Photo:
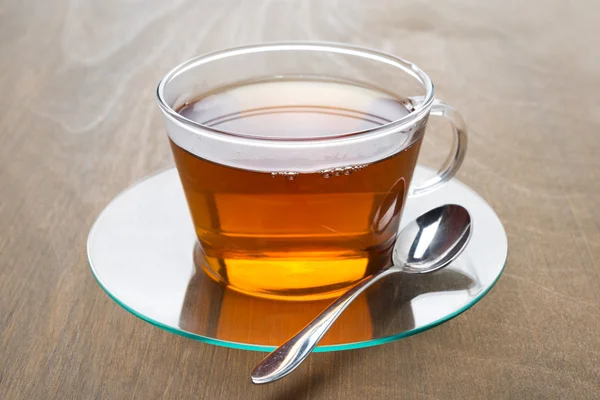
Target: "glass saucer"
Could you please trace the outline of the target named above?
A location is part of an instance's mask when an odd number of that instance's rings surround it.
[[[329,304],[331,300],[299,302],[270,300],[244,295],[215,283],[194,265],[193,254],[196,238],[176,169],[168,169],[135,184],[116,197],[99,216],[88,237],[87,251],[93,274],[104,291],[121,306],[140,318],[170,332],[211,344],[248,350],[270,351],[293,335]],[[447,203],[461,204],[468,209],[473,219],[472,238],[464,253],[445,269],[429,275],[398,274],[376,285],[356,300],[334,325],[315,350],[320,352],[343,350],[372,346],[400,339],[434,327],[460,314],[478,302],[493,286],[503,271],[507,255],[507,239],[503,226],[493,210],[480,196],[459,181],[453,180],[434,193],[408,199],[402,220],[406,223],[429,209]],[[418,166],[415,175],[430,174],[429,169]]]

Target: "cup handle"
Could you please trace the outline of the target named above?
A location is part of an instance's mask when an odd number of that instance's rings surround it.
[[[449,120],[452,125],[455,134],[450,154],[436,175],[421,182],[411,184],[408,194],[410,196],[420,195],[437,189],[454,176],[460,167],[464,159],[467,146],[467,130],[466,125],[461,115],[453,108],[449,105],[439,100],[435,99],[430,110],[430,115],[443,117]]]

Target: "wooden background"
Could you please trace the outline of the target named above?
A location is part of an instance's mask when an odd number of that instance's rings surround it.
[[[600,397],[600,50],[598,46],[600,3],[593,0],[502,1],[212,0],[2,0],[0,12],[0,399],[359,399],[596,399]],[[412,60],[428,72],[436,84],[438,96],[461,110],[470,126],[470,149],[459,177],[489,200],[506,226],[510,249],[506,272],[489,296],[463,315],[431,331],[381,347],[313,356],[294,376],[269,386],[252,387],[248,375],[263,354],[215,347],[172,335],[141,321],[114,304],[97,285],[88,268],[84,243],[92,222],[112,197],[136,180],[173,163],[154,95],[157,80],[175,64],[204,52],[247,43],[292,39],[332,40],[371,46]],[[443,135],[430,132],[422,161],[431,164],[443,155]]]

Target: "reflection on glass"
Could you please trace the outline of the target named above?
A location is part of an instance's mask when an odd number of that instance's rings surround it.
[[[180,328],[193,333],[214,338],[220,340],[269,346],[277,346],[287,340],[330,304],[331,300],[307,301],[301,302],[275,300],[253,297],[234,291],[215,282],[204,274],[200,268],[196,267],[196,273],[189,282],[180,316]],[[433,274],[425,275],[397,274],[374,286],[361,296],[347,309],[321,341],[320,345],[332,345],[367,341],[376,338],[389,336],[415,328],[415,320],[428,319],[427,315],[416,318],[414,309],[415,299],[432,294],[441,295],[469,291],[477,286],[472,278],[456,270],[448,268]]]

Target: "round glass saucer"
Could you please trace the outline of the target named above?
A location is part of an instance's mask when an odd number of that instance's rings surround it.
[[[263,299],[242,294],[215,283],[194,265],[193,254],[196,238],[176,169],[168,169],[135,184],[116,197],[99,216],[89,234],[87,248],[91,269],[100,286],[118,304],[140,318],[167,331],[211,344],[248,350],[270,351],[290,338],[329,304],[331,300],[298,302]],[[325,352],[373,346],[400,339],[434,327],[462,313],[479,301],[493,286],[503,271],[507,255],[507,238],[502,224],[490,206],[471,189],[454,179],[433,193],[408,199],[402,221],[407,222],[428,210],[443,204],[452,203],[463,205],[471,213],[473,224],[472,238],[463,254],[445,269],[429,275],[397,274],[372,287],[352,304],[337,321],[315,350]],[[418,166],[414,176],[430,174],[431,170]]]

